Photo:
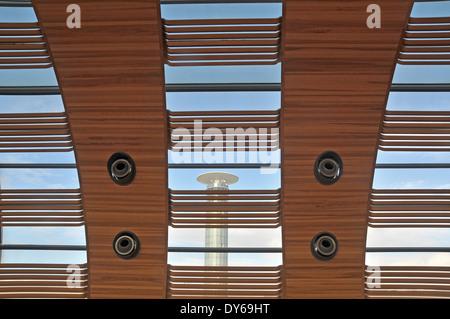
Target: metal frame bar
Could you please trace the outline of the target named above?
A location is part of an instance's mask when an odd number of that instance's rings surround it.
[[[165,85],[166,89],[166,92],[202,92],[253,91],[281,91],[281,83],[170,83]],[[41,95],[60,94],[59,86],[0,86],[0,95]],[[416,84],[394,83],[391,86],[391,92],[450,92],[450,83],[422,83]]]
[[[227,253],[282,253],[282,247],[168,247],[168,252],[175,253],[206,253],[210,252]],[[22,244],[0,244],[0,250],[56,250],[79,251],[83,251],[87,249],[87,245],[44,245]],[[367,247],[365,252],[372,253],[389,253],[418,252],[450,252],[450,247]]]
[[[0,7],[31,7],[32,5],[30,0],[1,0],[0,3]]]
[[[365,252],[374,253],[402,253],[411,252],[415,253],[422,252],[433,252],[431,253],[440,252],[450,252],[450,247],[367,247]]]
[[[78,167],[77,166],[74,162],[73,164],[69,163],[54,163],[56,164],[48,163],[31,163],[27,164],[21,163],[0,163],[0,169],[24,169],[22,168],[29,169],[75,169]]]
[[[161,5],[180,4],[219,4],[238,3],[236,4],[243,3],[282,3],[282,0],[161,0]]]
[[[167,165],[169,169],[213,169],[217,168],[224,169],[249,169],[272,168],[280,168],[281,164],[277,163],[273,164],[257,163],[239,163],[217,164],[201,164],[203,163],[195,164],[183,164],[185,163],[177,164],[172,163]]]
[[[222,4],[233,3],[282,3],[282,0],[160,0],[161,5],[180,4],[219,4],[224,3]],[[31,1],[29,0],[0,0],[0,6],[21,7],[28,7],[32,6]]]
[[[170,84],[166,84],[166,92],[203,92],[226,91],[281,91],[281,83],[186,83],[174,83]],[[450,92],[450,83],[396,83],[391,83],[391,92]]]
[[[413,83],[409,84],[405,83],[393,83],[391,86],[391,92],[450,92],[450,83]]]
[[[161,5],[180,4],[217,4],[224,3],[222,4],[233,3],[282,3],[282,0],[160,0]],[[29,0],[0,0],[0,6],[21,7],[28,7],[32,6],[31,1]],[[449,0],[415,0],[415,2],[428,2],[445,1]]]
[[[5,250],[55,250],[76,251],[84,251],[87,249],[86,245],[37,245],[29,244],[31,245],[23,244],[0,244],[0,251]]]
[[[237,91],[281,91],[281,83],[173,83],[171,84],[165,84],[166,92],[212,92]]]
[[[180,252],[199,253],[217,252],[222,253],[281,253],[283,248],[255,247],[244,247],[240,248],[232,247],[168,247],[168,252],[173,252],[178,253]]]
[[[173,252],[178,253],[183,252],[196,253],[209,252],[232,253],[282,253],[282,248],[278,247],[273,248],[267,247],[260,247],[254,248],[245,247],[241,248],[229,247],[219,247],[215,248],[211,247],[169,247],[167,252]],[[365,252],[374,253],[383,253],[416,252],[450,252],[450,247],[367,247]]]
[[[389,163],[383,164],[385,163],[379,163],[381,164],[376,164],[375,168],[378,169],[435,169],[450,168],[450,163]]]
[[[1,86],[0,89],[0,95],[59,95],[61,94],[60,90],[58,86]]]
[[[180,163],[180,164],[175,163],[171,163],[167,165],[169,169],[213,169],[217,168],[226,169],[247,169],[270,168],[281,168],[281,164],[279,163],[270,164],[266,163],[235,163],[213,164],[205,164],[201,163],[195,164]],[[450,163],[380,163],[375,166],[376,169],[446,169],[450,168]]]

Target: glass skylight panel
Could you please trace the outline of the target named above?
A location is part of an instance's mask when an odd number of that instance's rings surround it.
[[[65,111],[61,95],[0,95],[0,113],[40,113],[63,112]],[[9,88],[4,88],[6,92]],[[3,73],[4,70],[0,71]]]
[[[233,65],[221,66],[198,66],[194,67],[188,66],[181,68],[165,65],[166,83],[281,83],[281,67],[279,63],[274,65],[241,65],[237,66]],[[161,15],[163,19],[171,20],[196,19],[246,19],[269,18],[279,18],[282,14],[282,3],[238,3],[226,4],[221,4],[170,4],[161,6]]]
[[[76,164],[73,150],[72,152],[55,152],[50,157],[48,153],[35,152],[25,153],[0,153],[0,168],[5,168],[5,166],[9,166],[17,164],[22,166],[26,166],[28,164],[49,164],[50,167],[52,163],[53,164],[65,164],[73,166]],[[10,165],[4,165],[6,164],[12,164]]]
[[[437,17],[450,16],[450,1],[416,1],[413,6],[411,13],[411,17]]]
[[[396,65],[396,71],[393,78],[393,83],[408,83],[415,84],[426,83],[424,84],[433,83],[450,83],[450,65],[426,65],[428,66],[420,65]]]
[[[224,109],[232,111],[245,110],[276,110],[280,108],[281,102],[281,91],[270,92],[268,91],[257,92],[253,91],[239,92],[227,91],[225,92],[168,92],[166,95],[166,101],[167,109],[173,111],[205,111],[222,110]]]
[[[382,132],[382,139],[385,145],[394,139],[396,146],[395,152],[387,148],[378,151],[377,162],[373,183],[373,192],[370,199],[369,223],[374,227],[368,227],[366,264],[386,266],[449,266],[450,256],[448,250],[450,238],[448,212],[448,195],[450,191],[450,148],[447,152],[450,136],[448,128],[448,113],[450,109],[450,96],[448,86],[450,82],[450,66],[436,60],[434,65],[426,65],[429,61],[416,60],[413,65],[397,64],[393,79],[392,91],[389,95],[385,120]],[[442,1],[430,2],[415,2],[410,18],[450,17],[450,1]],[[440,24],[448,29],[449,23]],[[415,26],[408,30],[415,32]],[[412,152],[408,147],[415,148]]]
[[[448,58],[444,56],[448,55],[449,49],[446,43],[448,43],[450,34],[447,30],[450,22],[444,23],[436,23],[432,25],[442,26],[442,31],[433,29],[426,32],[420,31],[416,32],[417,29],[408,30],[405,39],[409,46],[407,51],[402,52],[403,56],[410,61],[414,60],[414,55],[424,56],[407,65],[398,64],[394,76],[393,83],[450,83],[450,65],[448,65]],[[450,17],[450,1],[427,1],[423,2],[419,1],[415,2],[411,14],[411,18],[439,18]],[[442,37],[438,38],[435,36],[429,38],[425,37],[416,38],[421,34],[435,33],[439,32]],[[421,65],[420,61],[426,60],[431,60],[431,65]],[[418,25],[413,21],[413,25],[418,26],[425,25],[425,26],[433,24],[420,22]],[[421,41],[422,50],[418,47],[414,47],[416,41]],[[429,57],[438,54],[442,54],[442,59],[431,58]],[[414,34],[414,38],[408,38],[409,33]],[[445,61],[439,65],[438,61]],[[433,50],[427,50],[432,46]]]
[[[77,245],[84,246],[86,243],[84,232],[85,232],[84,227],[79,227],[6,227],[2,230],[4,235],[2,244],[7,245]]]
[[[229,229],[229,246],[232,247],[281,247],[281,234],[280,229]],[[171,242],[170,247],[203,247],[205,239],[205,229],[191,229],[169,228]]]
[[[442,168],[437,169],[376,169],[373,184],[373,189],[450,189],[450,169]]]
[[[450,92],[390,92],[388,100],[387,109],[390,110],[421,111],[425,110],[430,111],[448,111],[450,104]]]
[[[243,55],[230,58],[241,48],[237,46],[223,47],[217,34],[207,41],[217,43],[216,47],[198,42],[201,37],[209,39],[214,32],[226,31],[243,42],[250,41],[252,37],[239,37],[240,33],[267,32],[266,39],[279,32],[280,21],[276,20],[273,25],[263,27],[252,24],[247,19],[277,19],[282,16],[281,3],[266,3],[236,4],[169,4],[161,6],[161,14],[167,29],[165,39],[168,49],[168,64],[186,59],[187,63],[174,66],[165,65],[166,99],[172,148],[168,150],[169,164],[170,222],[168,244],[169,248],[168,263],[172,265],[206,265],[207,252],[173,252],[170,248],[209,247],[206,243],[207,232],[215,227],[206,228],[191,215],[208,219],[211,212],[223,202],[226,207],[227,229],[227,242],[224,247],[250,249],[245,253],[227,253],[228,266],[235,265],[259,266],[264,265],[279,266],[282,262],[282,252],[250,251],[257,248],[281,248],[281,227],[265,228],[253,223],[241,225],[240,213],[247,219],[263,215],[264,211],[258,211],[262,206],[275,216],[278,195],[281,185],[280,148],[270,149],[270,145],[265,146],[259,131],[253,133],[248,130],[230,138],[230,129],[249,129],[263,127],[278,129],[279,113],[281,106],[281,64],[276,62],[272,65],[250,65],[258,61],[241,62]],[[203,195],[196,196],[206,191],[207,186],[197,181],[199,175],[216,173],[237,175],[238,181],[229,186],[225,200],[215,200],[213,195],[205,201]],[[201,47],[169,46],[177,39],[183,45],[184,33],[175,32],[180,22],[186,31],[195,32],[189,38]],[[207,19],[207,31],[201,32],[178,20]],[[179,141],[191,138],[192,143],[199,134],[203,142],[181,154]],[[278,139],[280,132],[267,129],[264,140]],[[246,136],[247,140],[240,149],[234,138]],[[189,66],[196,54],[202,55],[196,66]],[[193,131],[192,123],[202,123],[201,131]],[[227,137],[233,140],[233,151],[226,147]],[[255,148],[251,148],[253,138],[262,143]],[[246,47],[247,53],[256,54],[257,49]],[[217,144],[208,144],[207,134],[211,142],[223,143],[223,148]],[[272,45],[264,51],[277,50],[277,45]],[[182,135],[176,130],[184,128],[188,130]],[[174,54],[186,54],[182,58]],[[268,148],[266,152],[261,152],[264,147]],[[179,155],[186,155],[183,161]],[[260,191],[265,193],[250,193]],[[235,83],[237,89],[232,88]]]
[[[368,246],[375,247],[392,247],[394,242],[396,247],[450,247],[450,229],[446,228],[437,228],[433,229],[421,228],[415,228],[411,229],[401,228],[393,229],[389,228],[377,229],[369,228]]]
[[[274,65],[268,65],[254,66],[255,65],[244,66],[186,66],[182,68],[176,67],[165,66],[165,71],[166,83],[172,84],[173,83],[281,83],[281,64],[276,64]]]
[[[222,168],[221,171],[235,175],[239,177],[239,181],[232,187],[238,189],[277,189],[281,187],[281,171],[278,169],[270,174],[261,174],[261,170],[265,168],[239,169],[228,169]],[[192,190],[204,190],[206,186],[196,181],[197,176],[203,173],[216,171],[219,170],[215,168],[213,169],[194,169],[196,168],[186,169],[175,168],[169,170],[169,188],[174,189],[186,189],[187,186]]]
[[[447,164],[450,166],[449,160],[450,156],[450,152],[397,152],[391,151],[387,152],[383,151],[378,151],[377,160],[377,164],[427,164]]]
[[[78,174],[77,169],[43,169],[35,168],[31,169],[23,168],[19,169],[3,168],[0,171],[1,189],[75,189],[79,188]]]
[[[3,264],[33,264],[37,263],[48,264],[83,264],[87,262],[86,251],[50,250],[36,250],[16,249],[18,250],[10,249],[6,249],[2,251],[1,259]]]
[[[237,19],[260,18],[279,18],[282,14],[282,4],[280,3],[218,3],[186,4],[161,4],[161,16],[165,19]]]
[[[0,193],[2,197],[0,213],[1,218],[0,233],[0,262],[6,264],[29,264],[82,264],[87,262],[85,232],[80,187],[68,122],[62,98],[57,89],[57,80],[42,36],[36,23],[37,19],[32,6],[20,7],[8,7],[2,6],[0,12],[0,23],[22,23],[18,29],[33,35],[28,36],[30,44],[25,46],[15,45],[13,50],[2,47],[4,52],[12,52],[22,58],[21,53],[35,52],[41,63],[39,69],[28,68],[36,63],[10,64],[16,69],[0,69],[0,118],[1,122],[0,151]],[[0,59],[0,65],[5,60]],[[39,41],[34,41],[37,36]]]
[[[57,86],[57,80],[53,68],[48,68],[46,69],[13,69],[9,70],[7,69],[1,70],[0,86],[5,87],[35,86]]]
[[[34,10],[31,6],[29,7],[14,7],[2,6],[1,10],[0,11],[0,21],[3,22],[13,23],[32,22],[36,22],[37,20]]]
[[[391,265],[400,266],[448,266],[450,263],[450,254],[446,252],[441,253],[425,252],[399,252],[395,253],[368,253],[366,256],[366,264],[373,266],[387,266]]]
[[[282,264],[282,257],[280,253],[256,253],[252,252],[251,254],[247,253],[228,253],[228,266],[277,266]],[[168,263],[172,265],[193,266],[204,266],[205,254],[203,253],[168,253]]]

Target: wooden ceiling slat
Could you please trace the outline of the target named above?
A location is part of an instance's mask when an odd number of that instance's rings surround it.
[[[162,19],[164,25],[168,26],[191,25],[206,25],[210,26],[215,25],[215,26],[222,25],[248,25],[255,24],[259,25],[266,24],[278,24],[281,22],[281,18],[272,18],[266,19],[257,18],[253,19],[200,19],[178,20],[174,20]]]
[[[171,26],[167,25],[164,27],[164,31],[169,34],[172,33],[202,33],[213,32],[217,33],[218,32],[256,32],[279,31],[281,26],[277,25],[239,25],[217,26],[209,26],[199,25],[191,27],[181,26]]]
[[[0,29],[34,29],[39,28],[39,24],[37,22],[33,22],[15,23],[3,22],[1,23],[0,24]]]
[[[268,32],[250,33],[206,33],[194,32],[196,33],[184,34],[175,34],[167,33],[165,36],[166,40],[168,40],[168,46],[170,46],[172,40],[187,40],[191,41],[209,39],[247,39],[268,38],[266,39],[277,38],[277,40],[280,36],[280,32],[274,32],[266,33]]]
[[[215,295],[224,298],[232,296],[236,296],[240,298],[253,297],[281,297],[282,293],[282,267],[237,267],[185,266],[176,266],[168,265],[168,295],[170,299],[182,295],[188,298],[193,298],[206,295]]]
[[[225,19],[197,20],[163,20],[164,26],[164,41],[166,56],[166,63],[171,66],[196,66],[201,65],[205,66],[228,65],[267,65],[279,63],[281,27],[281,18],[277,19]],[[207,53],[221,53],[223,54],[205,55]],[[186,53],[195,55],[181,55]]]
[[[450,267],[416,266],[384,266],[378,267],[377,272],[369,270],[371,267],[367,266],[366,271],[366,277],[365,292],[368,297],[400,298],[425,297],[437,298],[442,297],[450,298]],[[377,286],[373,287],[374,282]]]

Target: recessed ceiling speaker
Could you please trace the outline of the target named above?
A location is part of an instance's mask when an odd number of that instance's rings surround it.
[[[316,178],[318,182],[324,185],[331,185],[337,182],[342,174],[343,170],[343,164],[341,159],[339,155],[332,151],[328,151],[321,154],[317,159],[314,166],[314,173]]]
[[[129,231],[122,231],[116,235],[113,241],[113,248],[116,254],[121,258],[125,259],[129,259],[133,258],[138,254],[140,246],[139,240],[137,236],[133,233]]]
[[[128,185],[132,182],[134,178],[136,173],[136,169],[134,163],[132,159],[128,154],[121,152],[117,152],[110,157],[107,164],[108,172],[112,180],[116,183],[122,186]]]
[[[336,255],[338,248],[338,242],[335,236],[328,232],[321,232],[314,237],[311,242],[311,251],[314,257],[319,260],[324,261],[330,260]]]

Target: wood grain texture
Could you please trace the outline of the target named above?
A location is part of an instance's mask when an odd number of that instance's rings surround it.
[[[41,31],[36,23],[0,23],[0,58],[0,69],[23,69],[48,68],[52,66],[47,50],[39,51],[31,51],[29,50],[37,46],[40,48],[45,49],[45,41]],[[14,50],[14,52],[8,51],[10,50]]]
[[[27,298],[31,299],[42,298],[48,299],[49,298],[63,299],[67,298],[74,299],[85,299],[87,295],[88,276],[86,266],[86,264],[75,265],[61,264],[32,264],[28,263],[20,264],[11,264],[5,263],[0,265],[0,294],[1,298]],[[72,285],[70,288],[68,284]]]
[[[219,192],[212,190],[206,190],[202,193],[198,193],[192,194],[190,190],[179,190],[175,192],[169,189],[169,223],[172,227],[199,228],[273,228],[281,226],[280,211],[280,189],[272,191],[273,195],[267,195],[267,189],[262,194],[254,195],[249,195],[246,190],[236,190],[231,194],[224,191]]]
[[[164,31],[164,41],[166,56],[166,63],[171,66],[233,65],[262,64],[274,64],[279,63],[281,18],[276,19],[222,19],[200,20],[162,20]],[[260,54],[266,52],[271,54]]]
[[[184,151],[194,151],[205,150],[215,148],[216,150],[227,151],[235,150],[238,151],[256,151],[277,150],[279,147],[279,110],[273,111],[194,111],[186,112],[168,111],[168,125],[170,133],[170,139],[169,146],[171,150]],[[200,141],[192,140],[192,135],[201,131],[203,134]]]
[[[450,267],[416,266],[385,266],[381,267],[367,266],[366,273],[366,283],[365,288],[366,298],[391,299],[410,299],[415,298],[422,299],[429,298],[434,299],[441,298],[450,299]]]
[[[450,191],[437,189],[432,192],[425,190],[421,193],[417,189],[412,192],[408,189],[400,190],[392,190],[387,189],[374,191],[371,195],[369,215],[369,227],[412,227],[416,228],[421,227],[433,228],[444,227],[449,227],[450,223]]]
[[[82,226],[84,222],[82,207],[81,194],[79,190],[68,190],[64,193],[60,190],[56,194],[49,190],[11,190],[0,190],[0,207],[1,211],[0,220],[0,227],[15,227],[20,226],[25,227],[38,226],[42,227],[61,226]]]
[[[380,149],[384,151],[421,151],[425,152],[442,151],[450,151],[450,120],[449,112],[429,111],[386,111],[383,123],[382,133],[380,143]],[[416,135],[405,135],[413,132]]]
[[[364,298],[364,273],[368,206],[379,134],[380,121],[384,112],[401,38],[409,16],[412,1],[396,0],[385,0],[377,2],[381,8],[381,29],[369,29],[366,25],[368,3],[357,1],[303,1],[285,0],[284,5],[283,25],[282,90],[282,186],[283,238],[286,298]],[[330,186],[321,185],[315,179],[313,171],[315,160],[322,153],[329,150],[337,152],[343,160],[343,174],[338,182]],[[339,245],[337,255],[330,261],[318,261],[311,255],[310,244],[313,237],[321,231],[327,231],[336,235]]]
[[[87,234],[89,281],[88,298],[165,298],[167,235],[167,165],[166,150],[167,144],[164,82],[159,1],[137,0],[130,1],[120,0],[81,0],[77,2],[81,9],[81,29],[69,29],[66,25],[66,8],[72,2],[57,0],[34,0],[33,4],[50,50],[72,133],[82,192]],[[110,179],[106,165],[110,156],[118,151],[128,153],[135,162],[137,173],[133,182],[126,186],[119,186]],[[115,235],[124,229],[138,235],[141,245],[140,253],[133,259],[125,260],[115,256],[112,245]]]
[[[450,33],[446,31],[450,30],[449,25],[441,24],[449,21],[449,17],[433,17],[431,18],[410,18],[403,42],[403,46],[400,53],[398,63],[406,65],[446,65],[450,64],[450,50],[448,46],[450,42]],[[435,54],[426,54],[429,52],[433,52]],[[439,37],[439,41],[435,39]],[[436,54],[437,52],[441,54]]]
[[[16,152],[68,152],[73,150],[71,138],[69,134],[68,127],[67,118],[65,113],[9,113],[7,114],[0,114],[0,153],[5,152],[9,153]],[[52,134],[49,138],[48,134]]]
[[[210,298],[218,298],[222,299],[229,298],[237,299],[246,298],[256,298],[260,299],[273,298],[279,298],[282,294],[282,279],[283,273],[282,266],[266,267],[258,266],[244,267],[191,266],[176,266],[168,265],[168,297],[173,299],[177,298],[188,299],[199,298],[203,299]]]

